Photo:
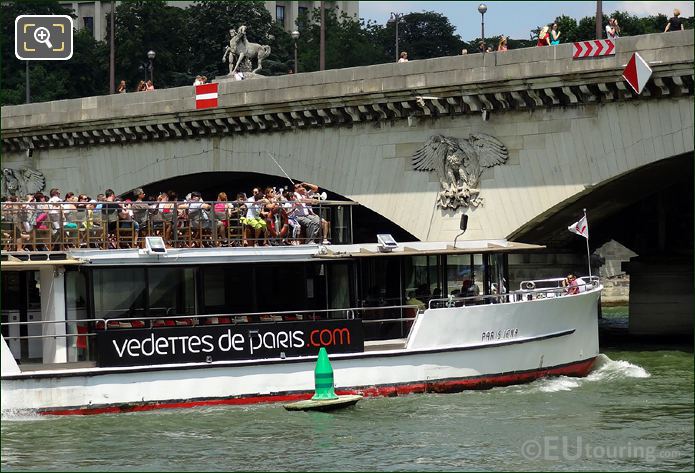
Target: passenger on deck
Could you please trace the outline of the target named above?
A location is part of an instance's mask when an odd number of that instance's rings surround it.
[[[247,210],[246,216],[241,218],[242,223],[244,226],[243,230],[244,234],[243,241],[243,246],[248,246],[249,235],[253,230],[253,246],[257,246],[260,239],[261,233],[263,233],[264,239],[264,243],[267,244],[266,221],[260,217],[260,211],[264,203],[263,194],[261,193],[259,188],[253,188],[253,195],[246,200]]]
[[[190,201],[180,204],[179,205],[179,209],[188,209],[188,215],[190,224],[193,229],[211,229],[211,222],[209,212],[212,207],[211,205],[202,201],[202,196],[200,192],[195,191],[190,194]]]
[[[562,284],[567,286],[567,294],[577,294],[581,291],[579,291],[579,286],[576,280],[576,276],[570,273],[567,277],[563,282],[564,283]]]
[[[313,183],[303,182],[302,185],[307,191],[307,197],[312,199],[321,200],[321,197],[319,193],[319,187]],[[330,223],[325,219],[320,216],[321,220],[322,238],[323,236],[322,244],[326,245],[331,243],[328,238],[330,234]]]
[[[147,228],[149,209],[149,205],[143,201],[145,197],[145,194],[142,188],[137,188],[134,192],[136,199],[130,206],[132,216],[134,221],[138,225],[139,230],[143,231]]]
[[[114,191],[111,189],[107,189],[104,194],[105,196],[105,202],[101,207],[103,214],[103,219],[108,223],[108,233],[115,234],[118,223],[121,218],[126,218],[125,211],[120,203],[115,202],[116,197]]]
[[[416,295],[414,291],[409,291],[407,299],[405,302],[405,305],[413,305],[417,306],[419,310],[424,310],[426,306],[424,302],[417,298],[416,299]]]
[[[306,243],[313,244],[317,242],[321,225],[321,220],[306,203],[317,203],[317,201],[308,197],[307,190],[302,184],[295,184],[295,200],[299,203],[298,205],[296,217],[297,221],[306,232]]]

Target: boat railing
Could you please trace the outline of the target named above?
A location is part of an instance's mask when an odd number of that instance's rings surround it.
[[[64,251],[76,248],[113,249],[145,248],[145,236],[162,236],[166,246],[174,248],[191,248],[302,244],[308,242],[304,229],[293,230],[294,221],[288,217],[298,204],[293,201],[275,202],[272,207],[264,208],[265,204],[234,201],[189,201],[179,202],[159,201],[113,202],[75,201],[71,202],[3,202],[0,226],[0,246],[3,251],[26,252]],[[335,244],[349,244],[353,242],[352,225],[352,208],[358,203],[350,201],[315,200],[308,204],[326,223],[321,226],[328,233],[319,235],[319,244],[325,238]],[[244,219],[249,206],[256,206],[257,214],[266,223],[267,233],[258,235],[247,226]]]
[[[516,302],[560,297],[588,291],[599,287],[600,279],[596,276],[577,278],[578,284],[572,287],[563,285],[564,278],[557,278],[521,281],[519,290],[497,294],[480,295],[460,297],[450,296],[446,298],[430,299],[428,308],[436,308],[459,307],[473,305],[477,305]]]
[[[147,317],[127,317],[107,318],[103,317],[60,320],[46,320],[7,322],[1,322],[6,328],[21,326],[41,326],[41,335],[15,335],[12,329],[3,336],[12,347],[12,341],[43,339],[65,340],[67,350],[81,351],[80,355],[72,356],[73,361],[86,361],[95,359],[95,345],[91,340],[101,332],[110,330],[129,329],[157,330],[158,328],[187,327],[192,329],[217,325],[268,324],[282,322],[362,319],[365,341],[406,338],[414,321],[421,310],[415,305],[391,305],[375,307],[354,307],[338,309],[318,309],[299,311],[254,312],[192,315],[167,315]]]

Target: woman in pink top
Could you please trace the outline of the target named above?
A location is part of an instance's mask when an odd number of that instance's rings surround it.
[[[154,86],[151,80],[148,80],[146,83],[146,91],[151,91],[155,90]]]

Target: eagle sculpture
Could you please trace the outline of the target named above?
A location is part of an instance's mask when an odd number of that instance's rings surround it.
[[[28,168],[24,168],[16,170],[9,168],[2,168],[2,196],[13,195],[23,197],[28,194],[33,194],[42,191],[45,187],[45,176],[39,171]]]
[[[432,135],[412,157],[412,165],[414,170],[421,171],[436,171],[442,190],[438,193],[437,205],[444,209],[456,209],[461,206],[468,207],[476,207],[482,204],[483,200],[479,195],[480,191],[479,186],[480,178],[484,170],[493,166],[505,163],[508,158],[508,150],[498,139],[486,134],[479,133],[470,135],[469,139],[460,139],[438,135]]]

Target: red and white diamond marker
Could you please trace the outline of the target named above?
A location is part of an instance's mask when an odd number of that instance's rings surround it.
[[[645,60],[637,53],[634,53],[623,72],[622,76],[635,91],[639,95],[653,73]]]
[[[195,86],[196,102],[196,109],[214,108],[218,106],[218,83],[208,83],[210,84],[197,85]]]

